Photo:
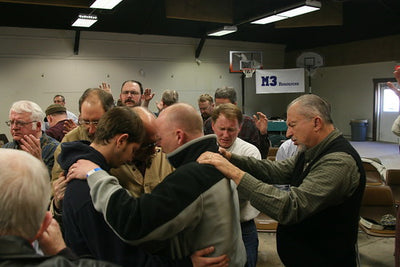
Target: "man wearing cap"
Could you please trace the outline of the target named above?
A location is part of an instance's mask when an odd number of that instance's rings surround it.
[[[66,132],[64,127],[64,123],[69,120],[68,119],[65,107],[61,105],[57,104],[52,104],[47,108],[45,112],[47,121],[48,121],[50,128],[44,132],[47,134],[60,142],[64,136]]]
[[[55,95],[53,99],[53,103],[56,104],[58,104],[64,107],[65,107],[66,102],[65,101],[65,97],[62,95]],[[73,113],[67,110],[66,111],[68,119],[72,120],[75,124],[78,124],[78,117]]]

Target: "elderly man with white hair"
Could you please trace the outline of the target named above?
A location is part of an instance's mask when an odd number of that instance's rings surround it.
[[[50,174],[54,164],[54,152],[59,143],[58,141],[50,137],[43,132],[42,133],[41,127],[44,121],[44,117],[45,115],[39,105],[31,101],[23,100],[13,103],[9,112],[9,120],[5,122],[10,128],[10,132],[14,140],[3,145],[3,148],[7,148],[23,150],[31,154],[35,157],[43,161],[47,167]]]
[[[97,261],[90,259],[79,259],[65,244],[59,226],[47,209],[49,204],[51,189],[49,175],[43,163],[31,155],[23,151],[4,149],[0,149],[0,196],[0,240],[0,266],[7,266],[117,266],[110,263]],[[37,254],[32,246],[32,242],[37,240],[45,256]]]

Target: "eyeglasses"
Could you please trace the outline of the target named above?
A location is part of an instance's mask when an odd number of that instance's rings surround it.
[[[36,121],[24,122],[22,121],[10,120],[5,122],[7,126],[11,126],[15,124],[18,127],[23,127],[31,123],[38,122]]]
[[[126,95],[130,94],[135,95],[139,95],[140,93],[141,92],[133,91],[122,91],[122,94]]]
[[[99,120],[92,121],[81,119],[78,121],[80,125],[83,125],[88,126],[93,125],[94,127],[98,127],[97,126],[99,122]]]

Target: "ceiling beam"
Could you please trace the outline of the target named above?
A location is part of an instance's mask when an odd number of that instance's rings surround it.
[[[0,0],[0,2],[6,3],[25,4],[39,5],[52,6],[66,7],[83,8],[89,8],[90,6],[94,1],[95,0]]]
[[[222,23],[233,24],[233,5],[232,0],[192,0],[188,1],[174,0],[165,0],[166,18],[182,19],[186,20],[201,21]]]

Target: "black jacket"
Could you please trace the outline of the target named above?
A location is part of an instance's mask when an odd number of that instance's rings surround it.
[[[11,266],[15,267],[22,266],[58,267],[69,266],[81,266],[114,267],[119,266],[111,263],[89,259],[79,258],[68,248],[64,249],[54,256],[42,256],[37,254],[29,242],[21,237],[15,236],[0,236],[0,266]]]

